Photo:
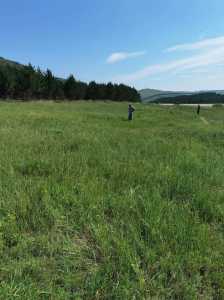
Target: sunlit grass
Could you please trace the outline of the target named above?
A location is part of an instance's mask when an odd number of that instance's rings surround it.
[[[2,103],[0,105],[0,250],[0,299],[152,299],[224,299],[224,113],[224,109],[219,107],[201,110],[206,123],[196,115],[195,108],[147,106],[137,104],[133,123],[127,121],[127,103],[73,103]]]

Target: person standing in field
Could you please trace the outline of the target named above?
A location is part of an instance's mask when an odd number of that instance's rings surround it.
[[[198,105],[197,110],[197,115],[201,114],[200,113],[200,109],[201,109],[200,105]]]
[[[128,110],[128,119],[130,122],[133,118],[133,114],[135,110],[135,108],[130,104],[129,103]]]

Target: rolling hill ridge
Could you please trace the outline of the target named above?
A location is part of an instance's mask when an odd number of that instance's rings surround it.
[[[204,94],[211,94],[224,95],[224,90],[220,90],[200,91],[191,92],[185,91],[167,91],[152,89],[143,89],[138,92],[140,93],[142,102],[146,103],[153,102],[163,102],[163,99],[168,99],[170,98],[172,102],[174,100],[171,98],[176,98],[175,100],[179,101],[178,100],[178,98],[184,96],[192,96]]]
[[[6,59],[2,57],[0,57],[0,66],[6,66],[6,65],[19,68],[24,67],[24,65],[12,60]]]

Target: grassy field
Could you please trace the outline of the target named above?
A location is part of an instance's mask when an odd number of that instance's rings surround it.
[[[203,108],[201,118],[196,116],[194,107],[165,107],[137,105],[134,122],[127,122],[127,104],[111,103],[2,103],[0,110],[0,299],[91,299],[224,299],[224,108]]]

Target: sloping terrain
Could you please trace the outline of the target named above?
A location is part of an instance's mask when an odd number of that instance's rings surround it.
[[[156,101],[160,102],[159,100],[163,101],[164,98],[169,99],[170,97],[171,101],[175,101],[171,99],[173,98],[177,98],[178,101],[178,97],[187,96],[193,96],[208,93],[212,93],[220,95],[224,95],[224,91],[222,90],[202,91],[191,92],[183,91],[166,91],[150,89],[142,89],[144,90],[140,90],[139,92],[141,96],[142,102],[146,103],[150,102],[154,102]]]
[[[0,67],[3,66],[8,65],[19,68],[23,67],[23,65],[17,62],[3,58],[4,57],[0,57]]]

